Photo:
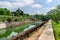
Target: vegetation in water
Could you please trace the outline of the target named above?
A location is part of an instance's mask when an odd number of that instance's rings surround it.
[[[19,33],[23,31],[25,28],[29,27],[29,26],[31,23],[27,24],[25,24],[21,26],[9,28],[5,29],[7,31],[3,34],[0,34],[0,38],[9,36],[11,33],[11,32],[15,32]],[[1,30],[0,29],[0,31],[1,31]]]

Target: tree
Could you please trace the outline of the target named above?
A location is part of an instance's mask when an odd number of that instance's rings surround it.
[[[59,24],[60,18],[60,5],[58,6],[57,7],[57,8],[52,10],[47,13],[48,16],[49,14],[49,18],[53,20],[58,24]]]
[[[6,8],[0,8],[0,15],[12,15],[10,11],[11,10],[9,10]]]
[[[17,10],[14,14],[14,16],[19,16],[19,14]]]
[[[15,12],[14,15],[16,16],[20,16],[24,15],[24,12],[18,8]]]
[[[16,11],[18,11],[19,15],[23,15],[24,14],[23,11],[18,8]]]
[[[40,15],[36,14],[34,16],[38,21],[40,19]]]

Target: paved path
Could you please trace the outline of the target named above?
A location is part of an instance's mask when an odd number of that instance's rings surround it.
[[[50,20],[47,25],[46,27],[38,39],[39,40],[55,40],[54,37],[52,26],[51,20]]]

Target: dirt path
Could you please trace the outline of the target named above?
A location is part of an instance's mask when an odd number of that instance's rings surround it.
[[[48,23],[44,24],[44,26],[43,26],[37,30],[32,33],[29,38],[24,39],[27,40],[37,40],[45,28],[47,24]]]

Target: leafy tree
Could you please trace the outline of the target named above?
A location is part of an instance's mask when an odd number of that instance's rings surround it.
[[[18,8],[15,12],[14,14],[15,16],[19,16],[24,15],[23,11]]]
[[[19,14],[19,15],[23,15],[24,14],[23,11],[18,8],[18,10],[17,10]]]
[[[10,11],[11,10],[9,10],[6,8],[0,8],[0,15],[12,15]]]
[[[15,16],[19,16],[19,14],[17,10],[14,14]]]
[[[40,19],[40,15],[36,14],[35,13],[34,17],[39,20]]]
[[[47,15],[48,15],[50,19],[54,20],[57,24],[59,24],[60,18],[60,5],[58,6],[57,7],[57,8],[52,10],[47,13]]]

